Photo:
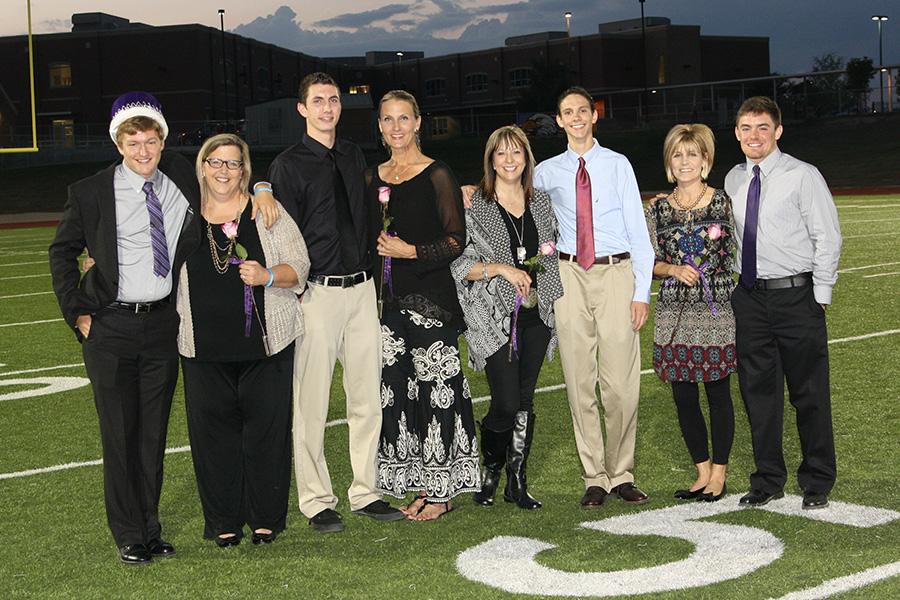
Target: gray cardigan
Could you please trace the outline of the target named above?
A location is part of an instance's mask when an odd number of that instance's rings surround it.
[[[465,335],[468,346],[469,366],[477,370],[483,370],[487,359],[509,341],[512,311],[515,305],[515,288],[504,278],[498,275],[487,282],[482,280],[468,281],[467,276],[475,262],[513,264],[508,231],[503,222],[498,203],[494,201],[487,202],[479,189],[472,195],[472,207],[466,211],[466,246],[462,255],[451,264],[451,273],[456,283],[458,295],[467,327]],[[547,270],[539,275],[538,306],[541,319],[551,330],[551,338],[547,351],[547,359],[551,361],[558,342],[553,307],[555,300],[563,295],[558,266],[558,256],[555,252],[552,256],[541,256],[540,263]],[[537,228],[539,244],[548,241],[556,242],[558,238],[558,227],[549,196],[544,190],[535,189],[529,207]]]
[[[264,307],[269,356],[282,350],[301,335],[304,331],[302,313],[297,295],[305,289],[310,263],[305,243],[294,221],[279,202],[278,207],[279,217],[271,229],[266,229],[262,219],[255,220],[267,267],[287,263],[298,275],[298,284],[292,288],[269,287],[264,290]],[[186,264],[181,267],[176,303],[177,311],[181,318],[178,337],[179,354],[193,359],[196,355],[187,270]]]

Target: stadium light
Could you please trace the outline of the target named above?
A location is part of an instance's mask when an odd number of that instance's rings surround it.
[[[872,15],[871,20],[877,23],[879,43],[879,68],[880,90],[880,104],[879,109],[882,113],[884,110],[884,76],[885,68],[883,62],[883,47],[882,24],[890,19],[885,15]]]
[[[396,55],[398,59],[398,66],[402,65],[402,59],[404,55],[405,54],[401,51],[398,51],[397,50]]]
[[[224,19],[225,9],[220,9],[217,10],[220,18],[221,44],[223,71],[224,100],[223,109],[226,124],[228,119],[228,94],[227,71],[225,44]]]
[[[564,14],[564,16],[566,24],[566,29],[567,37],[571,36],[570,35],[572,12],[567,10]]]

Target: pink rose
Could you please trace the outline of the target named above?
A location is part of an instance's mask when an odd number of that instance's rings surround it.
[[[547,241],[540,245],[539,249],[540,253],[546,256],[550,256],[554,254],[556,250],[556,247],[553,241]]]
[[[711,224],[707,229],[707,235],[710,240],[715,240],[719,239],[722,235],[722,230],[720,226],[716,224]]]
[[[221,227],[227,238],[232,239],[236,237],[238,232],[238,221],[230,221],[222,224]]]
[[[382,186],[378,188],[378,201],[383,205],[388,204],[390,197],[391,189],[387,186]]]

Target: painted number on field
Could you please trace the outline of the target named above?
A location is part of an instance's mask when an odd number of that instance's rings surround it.
[[[19,390],[0,394],[0,401],[19,399],[54,394],[79,388],[90,384],[88,378],[78,377],[40,377],[32,378],[0,379],[0,386],[29,386],[29,389]]]
[[[770,533],[756,527],[699,521],[705,518],[739,510],[736,495],[715,503],[693,503],[581,523],[581,527],[618,535],[662,536],[683,539],[694,545],[694,551],[685,559],[651,567],[605,572],[568,572],[543,566],[535,560],[536,555],[556,546],[536,539],[524,537],[499,536],[462,552],[457,559],[457,569],[465,578],[513,593],[550,596],[609,596],[657,593],[704,586],[743,576],[776,561],[784,551],[783,542]],[[787,496],[762,508],[767,511],[856,527],[874,527],[900,518],[899,512],[832,501],[827,508],[814,511],[801,511],[801,497]]]

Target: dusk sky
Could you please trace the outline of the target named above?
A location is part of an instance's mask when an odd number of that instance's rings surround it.
[[[196,23],[219,27],[218,8],[226,9],[225,24],[226,30],[317,56],[361,55],[368,50],[422,50],[429,56],[500,46],[505,37],[548,30],[565,30],[564,11],[573,11],[572,34],[577,35],[596,33],[598,23],[640,17],[639,0],[560,0],[490,0],[479,2],[468,0],[335,0],[312,2],[293,0],[225,0],[207,1],[161,0],[129,3],[118,0],[32,0],[32,18],[34,33],[70,31],[72,12],[104,12],[152,25]],[[870,55],[877,64],[878,48],[877,25],[869,19],[876,13],[891,17],[884,25],[884,63],[900,64],[900,2],[893,0],[646,0],[645,15],[669,17],[674,24],[700,25],[703,35],[769,36],[772,70],[785,74],[810,70],[813,58],[832,51],[845,59]],[[0,35],[24,34],[26,0],[1,0],[0,5]]]

